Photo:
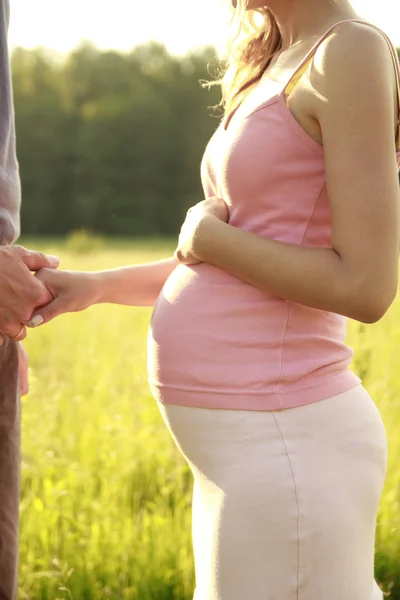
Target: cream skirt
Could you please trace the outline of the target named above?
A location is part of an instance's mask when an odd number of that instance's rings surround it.
[[[382,600],[382,594],[374,579],[374,549],[377,512],[386,472],[388,447],[385,430],[379,411],[363,386],[359,385],[345,392],[318,402],[282,411],[221,410],[173,405],[173,391],[167,403],[157,402],[163,418],[176,444],[191,468],[194,478],[192,513],[192,533],[196,578],[195,600]]]

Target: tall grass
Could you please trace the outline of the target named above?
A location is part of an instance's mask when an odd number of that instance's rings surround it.
[[[106,599],[155,600],[191,600],[194,586],[190,512],[192,480],[189,470],[170,437],[148,389],[146,369],[146,338],[151,309],[100,305],[82,313],[62,316],[50,324],[32,332],[26,343],[31,359],[31,392],[23,401],[23,472],[21,525],[20,600],[102,600]],[[376,401],[385,422],[390,444],[390,464],[379,516],[376,551],[377,579],[394,600],[400,600],[400,519],[399,515],[400,385],[397,350],[400,346],[400,305],[398,300],[378,324],[365,326],[350,321],[348,340],[356,351],[353,367],[362,377],[365,386]],[[60,254],[62,267],[95,270],[171,256],[174,247],[171,242],[112,243],[90,254],[76,255],[60,244],[28,241],[27,245]]]

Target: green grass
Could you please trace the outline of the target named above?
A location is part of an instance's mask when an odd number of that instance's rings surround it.
[[[88,599],[191,600],[194,586],[190,512],[192,480],[189,470],[170,437],[148,388],[146,369],[146,339],[151,309],[100,305],[82,313],[62,316],[50,324],[31,333],[26,343],[31,359],[31,392],[23,401],[23,475],[21,517],[20,600]],[[397,350],[400,346],[400,303],[398,299],[379,323],[366,326],[350,321],[348,340],[356,352],[352,368],[362,376],[365,386],[376,401],[384,420],[390,442],[390,463],[378,521],[376,553],[377,579],[394,600],[400,600],[400,519],[399,515],[400,385]],[[111,242],[92,253],[76,255],[56,240],[22,240],[25,245],[60,255],[63,267],[93,270],[158,259],[172,255],[174,243],[170,241]]]

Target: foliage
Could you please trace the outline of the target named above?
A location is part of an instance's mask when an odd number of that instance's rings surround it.
[[[17,49],[13,52],[12,62],[18,155],[23,188],[22,229],[25,234],[58,235],[83,227],[98,233],[130,236],[154,234],[176,234],[188,208],[203,198],[198,167],[206,145],[219,121],[210,107],[219,102],[219,89],[208,91],[201,88],[198,80],[211,77],[206,66],[216,53],[211,47],[179,58],[169,55],[163,46],[155,43],[138,46],[128,54],[99,50],[85,42],[61,61],[44,49],[31,50]]]
[[[21,523],[20,600],[102,600],[106,599],[147,600],[191,600],[194,586],[190,509],[193,477],[166,428],[148,387],[146,368],[146,335],[152,309],[100,305],[78,314],[64,316],[30,334],[27,345],[31,358],[31,392],[23,404],[23,475]],[[388,434],[390,449],[389,469],[379,513],[376,547],[376,574],[379,582],[394,600],[400,600],[400,519],[399,456],[400,384],[397,350],[400,344],[400,302],[399,298],[379,323],[366,326],[350,320],[348,341],[356,352],[353,365],[380,409]],[[93,254],[76,256],[64,248],[31,239],[29,246],[61,255],[62,267],[93,270],[161,259],[172,255],[175,241],[143,243],[129,245],[113,243]]]
[[[105,244],[104,240],[100,235],[96,235],[85,229],[71,231],[66,237],[66,242],[65,246],[68,251],[78,254],[87,254],[91,252],[97,251],[103,248]]]

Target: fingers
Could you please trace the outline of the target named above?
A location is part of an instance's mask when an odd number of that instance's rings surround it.
[[[43,324],[47,323],[63,312],[62,307],[62,303],[58,297],[55,300],[47,305],[36,310],[33,314],[30,320],[25,324],[29,327],[36,327]]]
[[[55,271],[55,269],[42,268],[34,274],[34,279],[46,288],[52,295],[52,301],[55,295],[52,290],[54,286],[55,281],[57,281],[52,275],[61,273],[61,271]]]
[[[48,274],[48,270],[47,268],[43,268],[35,272],[34,276],[35,278],[43,283],[45,283],[47,272]]]
[[[27,331],[25,325],[18,323],[9,323],[2,326],[1,336],[6,335],[15,341],[21,341],[27,337]]]
[[[25,265],[32,271],[37,271],[42,268],[57,268],[59,265],[59,260],[56,256],[48,255],[40,252],[29,250],[20,246],[17,247],[21,255],[21,258]]]
[[[27,337],[27,331],[25,325],[21,324],[18,334],[10,336],[14,341],[19,342],[23,340]]]

